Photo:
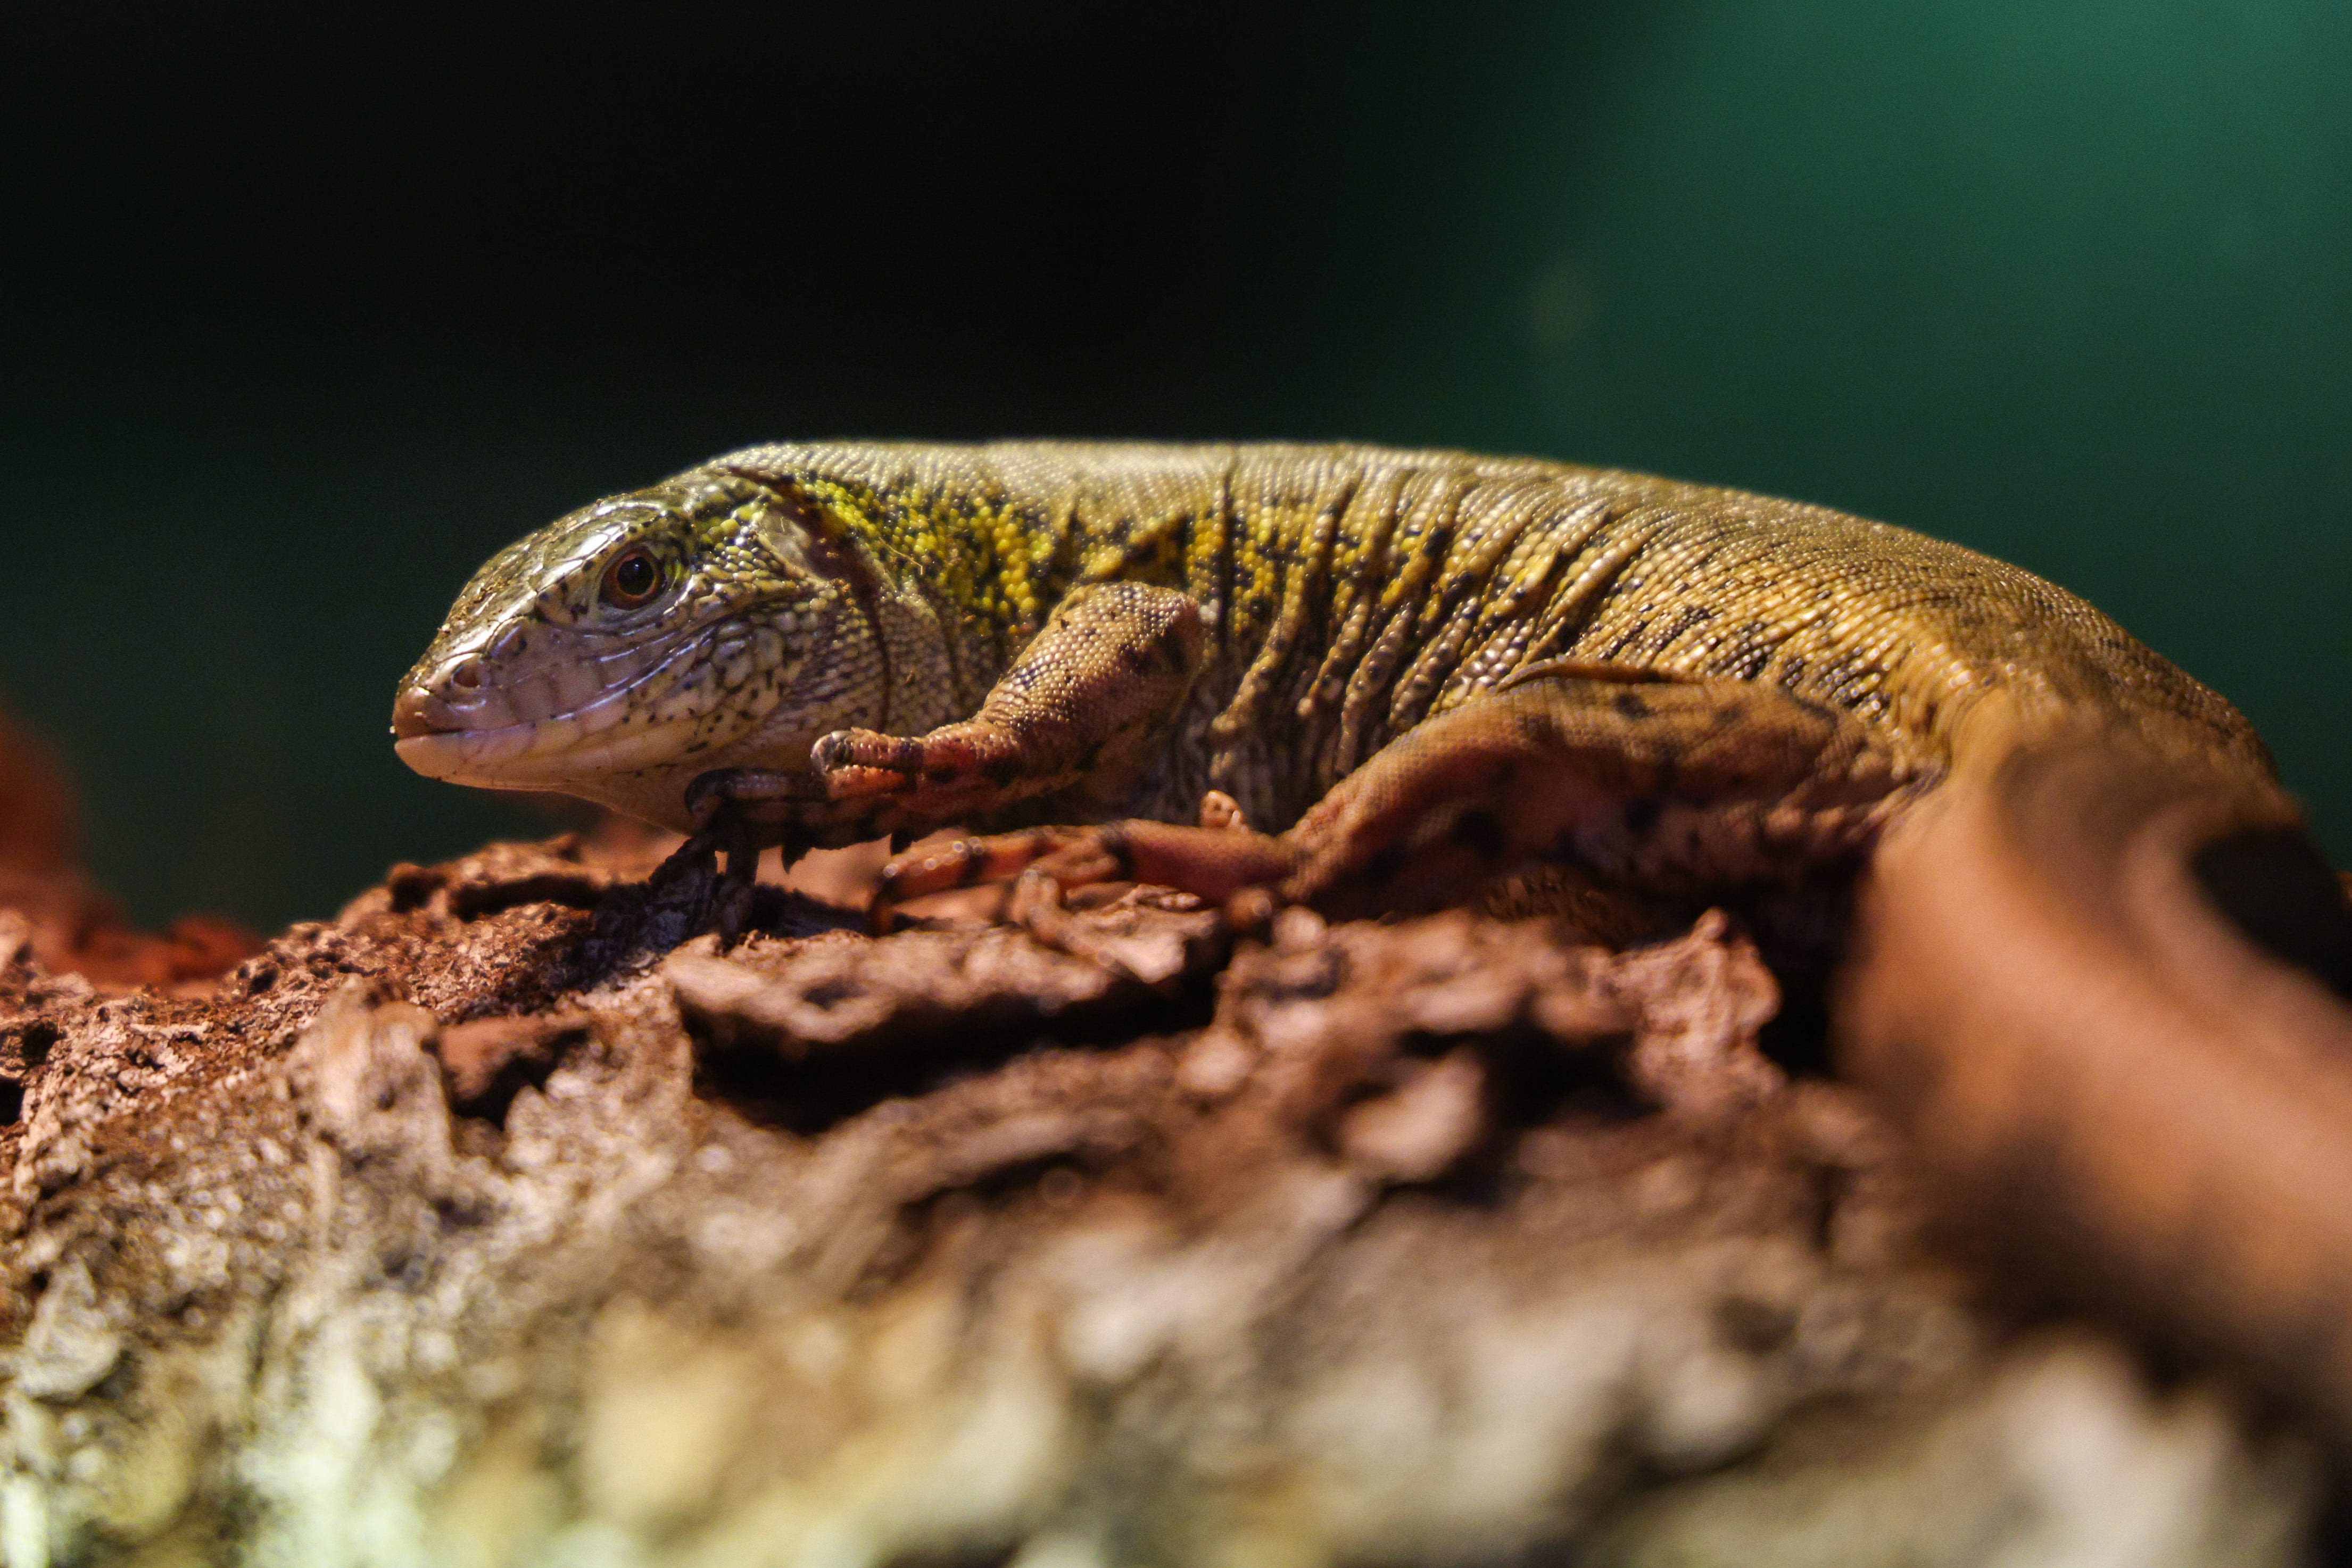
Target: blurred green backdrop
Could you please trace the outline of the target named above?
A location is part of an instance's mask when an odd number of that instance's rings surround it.
[[[2352,569],[2352,9],[2335,0],[1783,0],[1747,3],[1114,8],[562,5],[56,8],[0,57],[0,517],[13,572],[0,638],[0,695],[58,742],[82,786],[95,867],[145,920],[206,906],[263,925],[329,912],[396,858],[434,858],[533,822],[494,800],[410,777],[384,736],[391,687],[478,560],[550,516],[744,442],[808,434],[1343,436],[1544,453],[1792,494],[1966,540],[2070,584],[2241,703],[2264,728],[2339,860],[2352,856],[2352,744],[2338,718],[2352,637],[2340,601]]]

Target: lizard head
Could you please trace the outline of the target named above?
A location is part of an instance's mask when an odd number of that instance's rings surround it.
[[[507,547],[475,573],[396,695],[392,727],[399,757],[419,774],[479,787],[572,793],[669,826],[684,827],[683,783],[702,771],[743,761],[746,752],[854,721],[855,646],[872,636],[856,602],[847,551],[795,497],[730,474],[702,470],[583,508]]]

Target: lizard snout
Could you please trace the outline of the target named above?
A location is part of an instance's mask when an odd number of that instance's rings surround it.
[[[393,735],[401,739],[488,727],[512,720],[491,681],[491,674],[482,658],[468,655],[427,675],[414,672],[396,693],[392,723]]]
[[[514,701],[490,664],[476,653],[436,666],[422,664],[404,679],[396,693],[391,722],[397,753],[411,768],[430,777],[452,777],[492,759],[496,755],[529,747],[530,737],[518,729]]]
[[[464,727],[446,717],[440,704],[428,694],[414,687],[406,687],[398,693],[393,712],[391,728],[395,739],[405,739],[452,732]]]
[[[391,724],[397,753],[410,768],[431,778],[457,777],[500,756],[528,747],[530,736],[516,723],[511,704],[478,658],[468,657],[427,674],[422,669],[411,673],[396,692]]]
[[[406,684],[397,692],[392,716],[392,734],[397,738],[404,739],[457,731],[466,727],[443,700],[421,685]]]
[[[649,655],[636,647],[604,653],[543,631],[528,641],[511,632],[460,649],[436,649],[408,673],[396,689],[391,725],[396,754],[414,770],[429,777],[500,787],[533,787],[626,765],[638,755],[659,755],[676,737],[646,716],[637,677],[645,674]]]

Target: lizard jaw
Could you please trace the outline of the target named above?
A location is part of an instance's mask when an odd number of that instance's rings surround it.
[[[622,732],[598,733],[577,714],[487,728],[407,735],[395,740],[394,753],[416,773],[436,779],[493,789],[554,789],[618,773],[656,768],[676,761],[691,737],[693,725],[648,726]]]
[[[423,777],[457,782],[472,781],[467,777],[484,749],[482,741],[495,737],[497,732],[454,731],[402,736],[394,741],[394,752],[406,766]],[[530,727],[515,726],[511,731],[523,731]],[[520,737],[527,748],[528,735]]]
[[[395,704],[393,723],[395,753],[411,769],[427,778],[491,789],[560,789],[583,779],[593,780],[612,772],[655,768],[675,761],[693,739],[697,725],[690,714],[665,723],[644,712],[643,694],[631,685],[619,686],[569,712],[517,719],[504,702],[478,716],[508,721],[466,724],[465,715],[424,685],[404,685]]]

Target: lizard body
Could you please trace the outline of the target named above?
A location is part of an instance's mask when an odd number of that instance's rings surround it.
[[[1769,732],[1768,716],[1823,720],[1842,737],[1826,753],[1759,758],[1776,779],[1859,767],[1846,840],[1873,798],[1928,788],[1974,741],[2096,721],[2268,787],[2268,755],[2235,710],[2080,600],[2010,565],[1895,528],[1783,500],[1548,462],[1371,448],[1008,444],[981,447],[862,444],[754,447],[573,515],[502,553],[479,573],[404,687],[396,729],[412,767],[465,783],[568,790],[681,831],[698,826],[686,786],[721,768],[761,774],[766,835],[800,848],[960,821],[979,827],[1129,816],[1190,822],[1211,789],[1233,798],[1252,827],[1284,830],[1400,736],[1514,689],[1548,664],[1570,706],[1601,714],[1683,700],[1685,710],[1633,727],[1658,766],[1607,784],[1623,808],[1674,780],[1675,760],[1723,724]],[[1004,720],[988,756],[871,743],[939,734],[993,703]],[[644,604],[617,603],[610,573],[630,553],[650,557],[661,580]],[[1641,676],[1663,676],[1732,699],[1731,709],[1632,689]],[[870,738],[855,754],[816,744],[841,732]]]

